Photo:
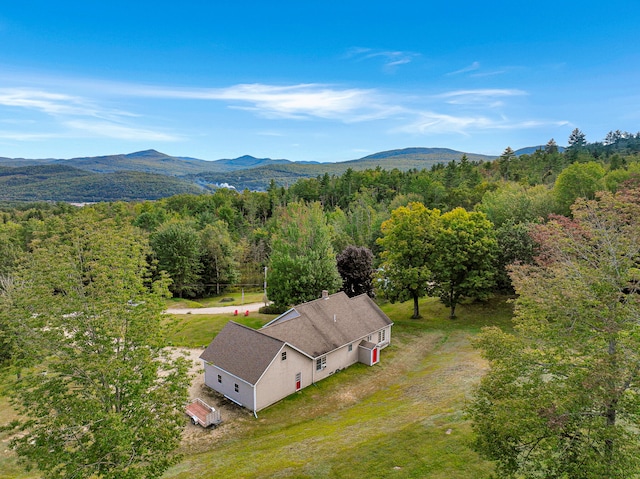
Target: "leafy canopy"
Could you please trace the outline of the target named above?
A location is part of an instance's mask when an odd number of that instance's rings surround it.
[[[517,294],[514,335],[495,328],[485,329],[477,343],[492,366],[490,372],[483,378],[469,411],[477,437],[475,447],[484,456],[495,461],[501,477],[614,478],[635,477],[640,467],[640,321],[640,222],[640,191],[614,195],[602,193],[597,200],[579,200],[573,209],[574,221],[559,216],[546,225],[537,225],[535,238],[541,248],[536,265],[522,265],[513,268],[512,277]]]
[[[2,314],[8,315],[14,332],[21,337],[27,352],[20,364],[21,372],[9,392],[13,404],[21,414],[21,432],[13,441],[16,452],[28,467],[36,466],[46,478],[157,478],[180,458],[174,452],[179,444],[184,418],[180,409],[186,400],[187,362],[183,359],[172,359],[163,347],[161,336],[161,314],[168,291],[166,279],[152,280],[146,260],[149,250],[133,228],[101,217],[94,210],[84,209],[75,214],[52,218],[42,224],[31,244],[32,253],[21,262],[15,273],[13,285],[2,297]]]

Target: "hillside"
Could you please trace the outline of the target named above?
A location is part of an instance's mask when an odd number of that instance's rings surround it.
[[[200,181],[210,184],[228,183],[240,190],[248,189],[253,190],[266,190],[272,178],[278,185],[289,186],[302,178],[312,178],[326,174],[333,175],[341,175],[350,168],[354,170],[362,170],[380,168],[390,170],[395,168],[404,171],[412,169],[422,170],[431,168],[436,163],[447,163],[453,160],[459,161],[461,157],[465,154],[470,161],[492,161],[495,157],[470,153],[466,153],[443,148],[408,148],[382,152],[367,156],[360,159],[333,163],[306,163],[290,162],[279,164],[273,164],[227,173],[201,173],[195,176]]]
[[[43,200],[64,201],[104,201],[160,198],[180,193],[197,193],[226,184],[241,190],[247,189],[259,191],[266,190],[273,179],[278,186],[289,186],[302,178],[311,178],[326,174],[341,175],[348,169],[359,170],[380,168],[392,170],[429,169],[433,164],[459,160],[465,153],[470,161],[491,161],[494,157],[440,148],[407,148],[381,152],[359,159],[335,163],[295,162],[284,159],[256,158],[247,154],[238,158],[207,161],[194,158],[170,156],[152,149],[133,153],[68,159],[22,159],[0,158],[1,187],[0,200],[29,201]]]
[[[173,178],[165,175],[153,174],[135,171],[98,174],[59,164],[51,164],[11,168],[0,168],[0,201],[58,201],[81,202],[154,199],[182,193],[200,193],[203,189],[183,179]]]

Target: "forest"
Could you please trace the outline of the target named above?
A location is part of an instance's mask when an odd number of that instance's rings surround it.
[[[485,378],[470,411],[478,437],[475,447],[504,473],[535,477],[542,470],[555,477],[584,477],[557,469],[557,463],[583,464],[588,460],[605,477],[623,477],[635,468],[637,437],[621,453],[618,445],[636,434],[573,420],[562,404],[548,405],[543,399],[560,395],[567,382],[554,387],[549,375],[591,384],[602,393],[598,403],[609,426],[618,425],[628,410],[627,422],[640,414],[632,388],[637,369],[636,354],[620,358],[638,335],[625,325],[635,323],[638,252],[635,248],[640,164],[640,135],[612,130],[602,142],[589,143],[578,128],[570,134],[568,148],[561,151],[553,139],[533,153],[517,156],[509,146],[494,162],[470,161],[466,156],[422,170],[372,169],[299,180],[288,188],[272,182],[266,192],[221,189],[205,194],[181,194],[152,201],[106,202],[80,207],[64,203],[11,203],[0,209],[0,359],[4,367],[19,372],[34,367],[36,358],[25,355],[34,327],[46,332],[47,342],[69,355],[56,366],[63,373],[84,346],[111,353],[123,329],[131,335],[130,345],[122,346],[127,364],[134,363],[150,378],[160,374],[134,344],[144,345],[161,357],[160,326],[153,318],[162,308],[162,297],[201,298],[233,291],[265,289],[266,313],[282,312],[294,304],[317,298],[322,290],[371,295],[381,302],[413,301],[413,318],[420,318],[419,297],[438,297],[454,321],[458,304],[484,301],[495,295],[517,296],[516,316],[528,338],[550,346],[533,351],[530,342],[490,328],[476,341],[495,372]],[[589,316],[594,307],[605,305],[624,319],[592,328],[607,332],[607,356],[562,341],[564,331],[553,325],[532,327],[531,319],[556,315],[564,300],[549,293],[571,291],[573,299],[588,305],[571,316]],[[165,402],[167,448],[174,444],[178,428],[170,407],[185,399],[178,391],[184,364],[166,358],[158,402]],[[602,231],[618,231],[623,251],[613,273],[595,285],[581,279],[607,269],[586,256],[605,243]],[[43,451],[59,447],[49,435],[33,432],[16,449],[54,477],[64,477],[59,465],[43,459]],[[519,432],[493,422],[505,402],[512,409],[544,419],[539,437],[527,437],[524,425]],[[560,429],[560,440],[549,448],[567,455],[555,462],[546,454],[531,454],[526,445]],[[143,457],[139,478],[147,468],[163,471],[174,463],[166,450],[163,460]],[[585,366],[608,364],[601,376],[571,375],[578,356]],[[24,381],[21,399],[43,389],[45,383]],[[541,398],[534,411],[524,405],[532,392]],[[51,382],[58,401],[66,402],[65,388]],[[527,365],[551,362],[555,367],[532,371]],[[146,401],[136,403],[145,414],[156,414]],[[126,401],[108,406],[121,415],[126,409]],[[96,468],[86,476],[116,477]],[[529,378],[525,385],[511,386],[512,377]],[[143,444],[140,451],[163,450],[158,444]],[[603,469],[601,458],[606,457],[617,469]],[[109,321],[104,324],[96,320],[100,307]],[[613,293],[604,287],[620,274]],[[151,386],[145,381],[132,387],[139,392]],[[121,314],[132,316],[128,324],[119,324]],[[561,359],[562,351],[574,351],[576,356]],[[69,347],[70,335],[83,347]],[[503,443],[486,441],[488,437],[505,438]],[[544,308],[533,297],[547,298]],[[104,341],[87,339],[105,333]],[[128,461],[124,442],[121,461]],[[574,266],[580,274],[565,276]],[[575,400],[583,406],[588,400],[581,396]],[[16,311],[26,320],[18,325]],[[593,289],[604,297],[586,294]],[[635,404],[624,410],[625,401]],[[541,285],[554,285],[547,292]]]

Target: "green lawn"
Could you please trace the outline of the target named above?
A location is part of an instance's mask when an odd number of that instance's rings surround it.
[[[206,298],[200,298],[196,300],[177,298],[172,298],[167,301],[167,308],[199,308],[225,306],[240,306],[244,304],[257,303],[264,301],[264,293],[261,291],[245,291],[244,295],[240,292],[231,292],[218,296]]]
[[[255,312],[250,312],[248,317],[241,314],[235,317],[233,313],[213,315],[194,314],[174,315],[167,315],[166,322],[166,337],[170,345],[193,348],[207,346],[228,321],[232,320],[238,323],[257,329],[276,317],[275,315],[267,315]]]
[[[457,320],[448,320],[448,310],[432,298],[421,302],[422,320],[410,320],[412,304],[383,305],[383,309],[395,322],[392,334],[392,345],[381,353],[381,363],[373,368],[356,365],[298,393],[259,413],[259,419],[247,418],[220,427],[221,435],[209,440],[204,434],[198,443],[185,445],[185,460],[164,476],[173,479],[220,477],[262,478],[271,477],[294,478],[352,478],[365,476],[379,478],[464,478],[489,477],[493,468],[470,449],[471,431],[462,411],[486,365],[469,343],[469,338],[486,325],[493,324],[509,327],[512,307],[501,299],[483,304],[460,305]]]
[[[458,320],[448,320],[448,311],[433,298],[420,301],[422,319],[411,320],[412,303],[386,304],[381,307],[394,321],[391,346],[381,352],[381,362],[372,368],[357,364],[295,394],[259,413],[258,419],[247,413],[232,421],[224,422],[217,430],[203,431],[183,445],[184,460],[165,474],[166,479],[192,479],[218,477],[266,478],[359,478],[363,476],[378,478],[487,478],[493,471],[492,465],[481,459],[470,449],[471,428],[462,411],[487,365],[470,345],[469,339],[485,325],[496,324],[510,329],[511,305],[500,299],[481,304],[464,304],[458,307]],[[274,317],[251,312],[249,317],[228,315],[205,316],[185,315],[166,318],[170,341],[175,346],[199,347],[205,345],[231,319],[257,328]],[[0,479],[38,477],[22,472],[7,448],[6,437],[0,434]],[[0,422],[6,422],[11,416],[4,400],[0,399]]]

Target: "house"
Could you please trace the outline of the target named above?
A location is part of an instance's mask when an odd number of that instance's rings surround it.
[[[201,355],[205,371],[205,384],[240,405],[256,412],[303,388],[355,363],[359,362],[372,366],[380,361],[380,351],[390,343],[392,322],[366,294],[349,298],[343,291],[329,296],[325,290],[320,299],[295,306],[258,330],[230,321],[213,340]]]

